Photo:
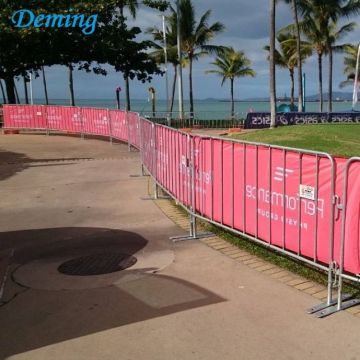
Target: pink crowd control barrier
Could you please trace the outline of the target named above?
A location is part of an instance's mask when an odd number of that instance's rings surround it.
[[[140,118],[137,113],[103,109],[50,106],[4,106],[4,127],[14,129],[43,129],[106,136],[126,142],[140,150],[143,165],[161,187],[186,208],[194,216],[201,218],[284,252],[299,259],[324,269],[341,267],[350,279],[357,281],[360,267],[360,161],[354,161],[349,165],[348,160],[305,150],[234,141],[222,138],[194,136]]]

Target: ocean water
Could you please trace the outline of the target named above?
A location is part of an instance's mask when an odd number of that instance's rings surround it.
[[[203,119],[226,119],[230,118],[230,102],[217,100],[197,100],[194,105],[196,117]],[[252,102],[242,101],[235,103],[235,110],[237,118],[244,118],[249,111],[260,112],[266,112],[270,110],[269,102]],[[109,108],[116,108],[116,100],[92,99],[76,99],[76,106],[86,107]],[[131,100],[132,111],[139,112],[142,116],[150,115],[152,111],[152,104],[147,100]],[[333,109],[335,111],[351,111],[351,102],[334,102]],[[160,116],[166,113],[167,106],[165,100],[157,100],[156,105],[156,112],[158,112]],[[309,102],[306,106],[306,112],[317,112],[319,109],[319,104],[316,102]],[[69,99],[57,99],[49,101],[54,105],[69,105]],[[184,101],[184,109],[185,113],[189,113],[189,101]],[[41,104],[45,101],[40,99],[35,99],[34,103]],[[177,103],[175,101],[174,106],[174,114],[178,111]],[[327,111],[327,102],[324,105],[324,110]],[[122,102],[119,107],[124,108],[124,103]]]

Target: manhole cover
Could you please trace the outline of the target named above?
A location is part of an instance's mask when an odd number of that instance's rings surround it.
[[[78,276],[87,276],[96,275],[107,274],[119,271],[124,270],[134,265],[138,260],[134,257],[126,254],[112,253],[103,253],[101,254],[96,254],[88,256],[79,257],[65,262],[58,267],[59,272],[67,275]]]

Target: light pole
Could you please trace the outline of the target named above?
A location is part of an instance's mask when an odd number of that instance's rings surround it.
[[[182,69],[182,59],[181,38],[181,33],[180,4],[180,0],[176,0],[177,10],[177,38],[178,60],[178,81],[179,103],[179,116],[181,120],[183,120],[184,114],[183,92],[183,88]]]
[[[303,87],[302,100],[302,111],[305,112],[306,112],[306,75],[307,74],[303,73],[303,81],[302,79],[303,84],[302,89]]]
[[[360,45],[359,43],[357,57],[355,74],[354,81],[353,97],[352,110],[354,111],[356,105],[358,101],[358,77],[359,71],[360,53]]]
[[[167,44],[167,39],[165,21],[165,16],[163,15],[162,17],[163,33],[164,53],[165,67],[165,71],[166,91],[166,100],[167,118],[168,126],[171,126],[171,116],[169,112],[170,111],[169,96],[169,88],[168,69],[168,63]]]
[[[163,45],[164,57],[165,69],[166,89],[166,95],[167,107],[167,111],[169,108],[169,92],[168,83],[169,85],[168,76],[168,61],[167,42],[167,37],[166,30],[165,17],[166,16],[162,15],[162,23],[163,37],[163,41],[164,47]]]

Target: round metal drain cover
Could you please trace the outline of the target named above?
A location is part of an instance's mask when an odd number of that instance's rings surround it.
[[[114,253],[101,253],[72,259],[63,263],[58,267],[58,271],[66,275],[79,276],[86,276],[107,274],[119,271],[124,270],[136,264],[137,260],[135,257],[126,254]]]

